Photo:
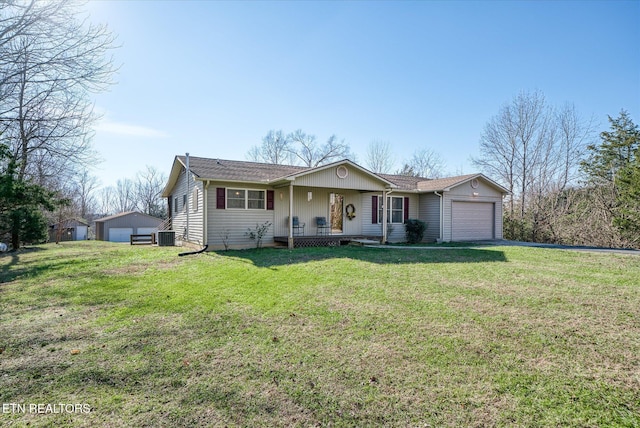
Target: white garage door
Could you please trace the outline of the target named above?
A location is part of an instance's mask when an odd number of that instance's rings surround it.
[[[151,227],[140,227],[138,228],[137,229],[137,234],[148,234],[157,233],[157,228]]]
[[[134,233],[132,228],[109,228],[109,242],[130,242],[130,235]]]
[[[472,202],[458,202],[452,203],[452,241],[484,240],[494,239],[494,203]]]
[[[76,240],[80,241],[81,240],[86,240],[87,238],[88,229],[87,226],[77,226],[76,231]]]

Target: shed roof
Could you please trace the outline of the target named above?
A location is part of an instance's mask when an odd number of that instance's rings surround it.
[[[130,215],[136,215],[143,216],[160,221],[162,221],[162,219],[142,213],[134,211],[126,211],[128,212],[123,212],[116,214],[100,218],[95,220],[96,223],[101,222],[103,222]]]

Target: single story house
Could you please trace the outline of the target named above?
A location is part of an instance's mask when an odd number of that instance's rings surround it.
[[[66,219],[49,226],[49,242],[68,241],[77,241],[89,239],[89,222],[80,218],[69,218],[71,219]]]
[[[161,196],[168,198],[169,215],[172,230],[188,241],[209,245],[209,249],[220,249],[226,243],[231,248],[247,248],[254,245],[246,231],[266,222],[272,223],[263,239],[264,245],[286,244],[290,247],[319,244],[324,239],[335,240],[359,237],[392,242],[405,241],[404,221],[412,217],[427,222],[424,241],[436,242],[501,239],[503,235],[502,202],[507,190],[481,173],[438,179],[376,174],[348,160],[339,161],[314,168],[195,157],[175,156],[168,182]]]
[[[95,221],[95,232],[96,240],[100,240],[114,242],[130,242],[130,236],[134,234],[147,234],[156,233],[161,226],[164,220],[145,214],[131,211],[117,214],[101,218]]]

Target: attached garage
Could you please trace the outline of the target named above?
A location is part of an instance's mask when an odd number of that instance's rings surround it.
[[[130,242],[130,237],[133,233],[133,228],[108,228],[108,241],[113,242]]]
[[[461,241],[488,240],[495,239],[495,204],[491,202],[452,201],[452,241]]]
[[[162,219],[150,216],[142,213],[134,212],[126,212],[106,217],[96,220],[95,225],[96,240],[100,240],[114,242],[129,242],[131,234],[147,234],[155,232],[162,223]]]

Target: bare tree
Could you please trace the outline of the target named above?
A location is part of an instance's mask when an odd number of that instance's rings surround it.
[[[445,165],[444,161],[440,155],[432,150],[427,148],[422,148],[414,152],[412,158],[407,162],[408,164],[417,176],[429,178],[442,178]]]
[[[253,146],[246,155],[249,160],[274,164],[297,165],[301,164],[308,167],[313,167],[339,160],[352,157],[349,146],[343,140],[339,140],[334,134],[323,144],[319,143],[315,135],[307,134],[300,129],[285,135],[282,130],[276,131],[271,130],[264,138],[261,145]]]
[[[166,175],[158,171],[155,167],[147,165],[144,170],[137,173],[135,185],[136,203],[139,210],[146,214],[157,217],[166,217],[166,210],[164,201],[161,197],[161,193],[166,182]]]
[[[271,129],[262,140],[262,144],[258,146],[253,146],[247,154],[248,160],[273,164],[292,164],[290,141],[287,135],[286,136],[282,130],[275,131]]]
[[[300,129],[289,134],[287,138],[290,142],[290,151],[304,166],[313,167],[339,160],[351,157],[350,149],[343,139],[339,141],[335,134],[331,136],[324,145],[320,145],[314,135],[306,134]]]
[[[370,170],[376,173],[391,173],[395,160],[392,152],[390,142],[383,140],[374,140],[368,145],[365,162]]]
[[[115,203],[115,209],[116,213],[136,210],[136,204],[135,184],[130,178],[125,178],[117,181],[115,189],[113,202]]]
[[[11,2],[0,10],[2,16],[0,20],[9,24],[15,30],[4,33],[5,39],[0,44],[2,50],[1,79],[4,93],[0,103],[0,122],[2,126],[2,138],[8,141],[13,154],[20,164],[18,179],[48,173],[48,168],[41,165],[80,165],[91,158],[90,144],[91,124],[96,119],[89,94],[103,90],[110,85],[114,67],[108,53],[113,47],[114,38],[105,27],[87,24],[74,2],[67,0],[56,2],[42,2],[33,0],[27,3]]]
[[[114,186],[108,186],[103,188],[98,192],[97,205],[98,212],[102,215],[110,215],[116,213],[115,206],[116,208],[116,192]]]
[[[71,196],[74,202],[73,205],[77,214],[82,218],[86,219],[90,213],[93,213],[96,207],[96,201],[95,192],[99,184],[98,180],[95,176],[91,175],[89,171],[86,169],[76,174],[72,187],[73,189]]]
[[[480,157],[473,159],[474,164],[503,184],[511,193],[508,198],[508,209],[505,221],[509,238],[539,240],[539,235],[551,222],[549,216],[564,212],[560,199],[554,203],[548,198],[551,193],[560,198],[575,179],[586,144],[593,130],[591,121],[583,121],[572,106],[566,106],[557,112],[547,104],[541,92],[523,92],[514,98],[512,102],[502,107],[498,115],[493,117],[485,127],[480,142]]]

